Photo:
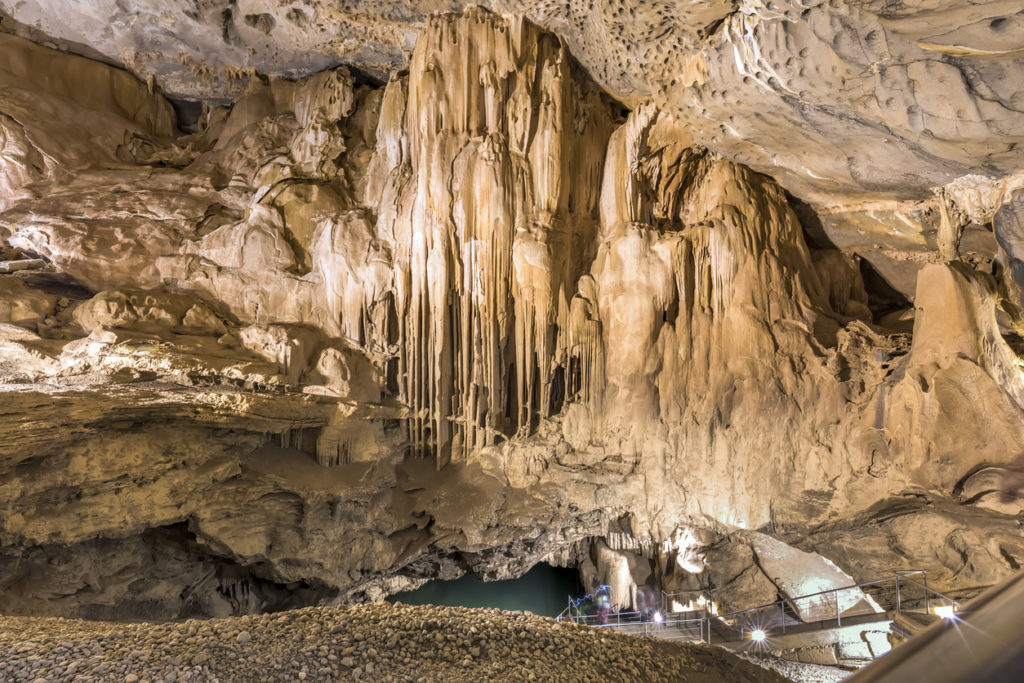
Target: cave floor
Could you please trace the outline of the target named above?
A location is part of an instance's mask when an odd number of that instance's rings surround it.
[[[352,607],[320,607],[245,617],[158,623],[117,623],[48,618],[0,617],[0,679],[7,681],[180,681],[333,681],[359,679],[377,681],[678,681],[712,683],[753,680],[778,683],[788,679],[721,649],[697,644],[674,643],[605,632],[526,613],[495,610],[379,603]]]

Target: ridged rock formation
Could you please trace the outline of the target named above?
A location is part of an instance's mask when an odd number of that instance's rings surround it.
[[[586,582],[615,581],[617,603],[632,603],[646,582],[675,590],[715,585],[723,608],[749,606],[797,590],[784,567],[833,561],[835,585],[901,569],[928,569],[930,586],[967,591],[997,580],[1024,562],[1012,461],[1024,447],[1022,155],[1014,149],[1024,123],[990,84],[1021,71],[1010,40],[970,70],[956,63],[992,1],[942,15],[926,26],[875,4],[699,3],[676,17],[668,4],[606,7],[581,23],[565,23],[544,3],[527,14],[566,36],[563,40],[520,15],[501,16],[476,8],[426,19],[406,64],[381,86],[341,65],[294,81],[283,77],[327,67],[326,50],[230,89],[216,72],[195,74],[191,96],[210,90],[194,133],[182,133],[160,87],[180,96],[184,77],[159,54],[131,64],[151,81],[0,32],[0,479],[0,609],[6,613],[146,617],[244,613],[319,602],[374,599],[436,577],[517,575],[541,560],[580,568]],[[223,14],[225,42],[237,51],[257,40],[288,41],[282,20],[253,6],[244,31]],[[916,119],[898,124],[881,107],[919,69]],[[875,72],[876,86],[855,85],[850,63],[884,64],[887,58],[905,65]],[[154,35],[114,26],[102,53]],[[593,43],[594,21],[615,27],[624,51]],[[46,32],[36,4],[6,11]],[[376,28],[417,24],[419,17],[383,13]],[[926,33],[928,58],[910,61],[908,41]],[[656,38],[628,31],[658,16],[665,32]],[[954,98],[962,85],[971,96],[945,114],[929,107]],[[832,62],[811,49],[831,36]],[[174,38],[204,50],[202,32]],[[812,99],[836,97],[826,117]],[[948,37],[939,28],[974,18]]]

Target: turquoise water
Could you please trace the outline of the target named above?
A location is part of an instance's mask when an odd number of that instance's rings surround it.
[[[486,582],[469,575],[450,581],[434,580],[416,590],[389,596],[388,601],[414,605],[428,604],[432,605],[499,608],[506,610],[527,610],[535,614],[546,616],[557,616],[566,606],[568,596],[579,596],[582,590],[576,570],[559,568],[542,563],[537,565],[520,578],[502,581]]]

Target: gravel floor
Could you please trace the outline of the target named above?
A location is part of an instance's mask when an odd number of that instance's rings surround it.
[[[837,683],[850,676],[854,672],[837,667],[795,662],[774,657],[742,654],[741,657],[756,664],[776,671],[795,683]]]
[[[113,681],[129,683],[203,681],[430,681],[482,683],[492,681],[674,681],[709,683],[740,681],[783,683],[786,679],[720,649],[697,644],[682,644],[606,632],[537,616],[497,610],[379,604],[344,608],[311,608],[269,615],[156,624],[92,622],[46,618],[0,617],[0,681]]]

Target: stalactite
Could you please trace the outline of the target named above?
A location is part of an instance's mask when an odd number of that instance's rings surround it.
[[[629,513],[596,565],[619,580],[618,596],[634,590],[656,555],[661,571],[703,572],[702,542],[671,531],[680,525],[809,530],[829,548],[872,524],[839,524],[847,514],[877,521],[885,502],[922,490],[930,498],[897,521],[925,520],[915,558],[952,557],[956,580],[980,585],[1022,557],[1013,510],[998,501],[999,464],[1024,443],[1021,358],[1018,284],[1024,282],[1024,179],[963,176],[924,201],[899,202],[969,166],[1009,172],[1013,141],[982,155],[986,132],[942,136],[958,123],[928,105],[928,86],[962,81],[949,64],[921,62],[914,92],[932,136],[895,131],[887,143],[928,139],[955,154],[925,173],[889,164],[913,182],[872,177],[864,154],[839,144],[764,148],[781,122],[777,101],[758,113],[745,106],[728,50],[715,59],[712,35],[698,67],[625,117],[588,80],[561,43],[524,20],[475,11],[425,20],[408,71],[394,73],[384,89],[357,83],[343,66],[305,79],[259,77],[233,107],[212,107],[196,135],[175,135],[171,105],[124,73],[0,36],[0,372],[7,432],[0,464],[0,566],[7,557],[32,593],[117,615],[132,586],[149,585],[142,607],[171,610],[185,600],[245,612],[282,591],[311,596],[336,588],[338,601],[376,597],[418,576],[464,570],[504,576],[579,538],[597,538],[618,515]],[[807,251],[794,197],[809,233],[857,252],[904,295],[867,298],[859,268],[839,252]],[[795,21],[766,21],[760,47],[824,38]],[[799,193],[833,183],[868,194],[860,206]],[[437,477],[402,459],[407,445],[418,455],[463,465]],[[1009,124],[1000,104],[987,98],[968,124]],[[761,571],[725,547],[746,584]],[[157,581],[122,581],[126,558]],[[597,581],[589,547],[569,559]],[[812,53],[784,69],[820,76]],[[192,582],[213,563],[232,580]],[[1006,524],[999,540],[958,523],[967,514],[983,532]],[[748,159],[794,194],[729,159]],[[999,59],[971,60],[974,80],[987,65],[1002,73]],[[740,106],[728,122],[704,113]],[[824,71],[844,68],[827,49]],[[772,601],[775,575],[760,578]],[[931,67],[951,67],[952,82]]]
[[[613,113],[609,103],[577,75],[562,44],[524,22],[509,23],[478,10],[458,18],[433,19],[431,39],[419,42],[411,60],[404,122],[394,118],[392,126],[404,126],[409,143],[408,184],[382,194],[382,212],[388,196],[397,210],[383,219],[396,239],[396,264],[407,273],[397,277],[395,301],[400,315],[402,398],[410,405],[409,436],[414,453],[434,455],[439,466],[514,433],[528,431],[537,416],[546,416],[551,402],[551,381],[557,364],[568,362],[570,301],[577,279],[588,269],[596,226],[597,192],[581,189],[600,175],[606,138],[612,129]],[[378,131],[378,139],[395,163],[402,164],[392,132]],[[389,179],[406,175],[393,168],[387,170]],[[516,378],[509,391],[508,376]]]
[[[250,582],[246,580],[233,580],[228,582],[221,578],[219,591],[230,602],[235,615],[259,614],[266,607],[266,603],[258,594]]]
[[[322,438],[317,441],[316,454],[317,461],[321,466],[328,467],[336,467],[351,464],[351,443],[345,439],[338,439]]]
[[[567,385],[569,395],[592,407],[596,412],[600,413],[604,386],[604,358],[601,326],[598,314],[597,297],[597,287],[592,277],[588,275],[580,279],[578,295],[572,300],[568,329],[567,342],[569,359]]]
[[[611,550],[620,551],[628,551],[639,555],[648,559],[652,559],[656,557],[659,549],[657,544],[650,539],[638,539],[630,534],[621,532],[610,532],[604,538],[605,542]]]
[[[279,444],[281,448],[288,449],[294,449],[301,450],[304,436],[303,429],[289,429],[284,431],[279,434]]]

